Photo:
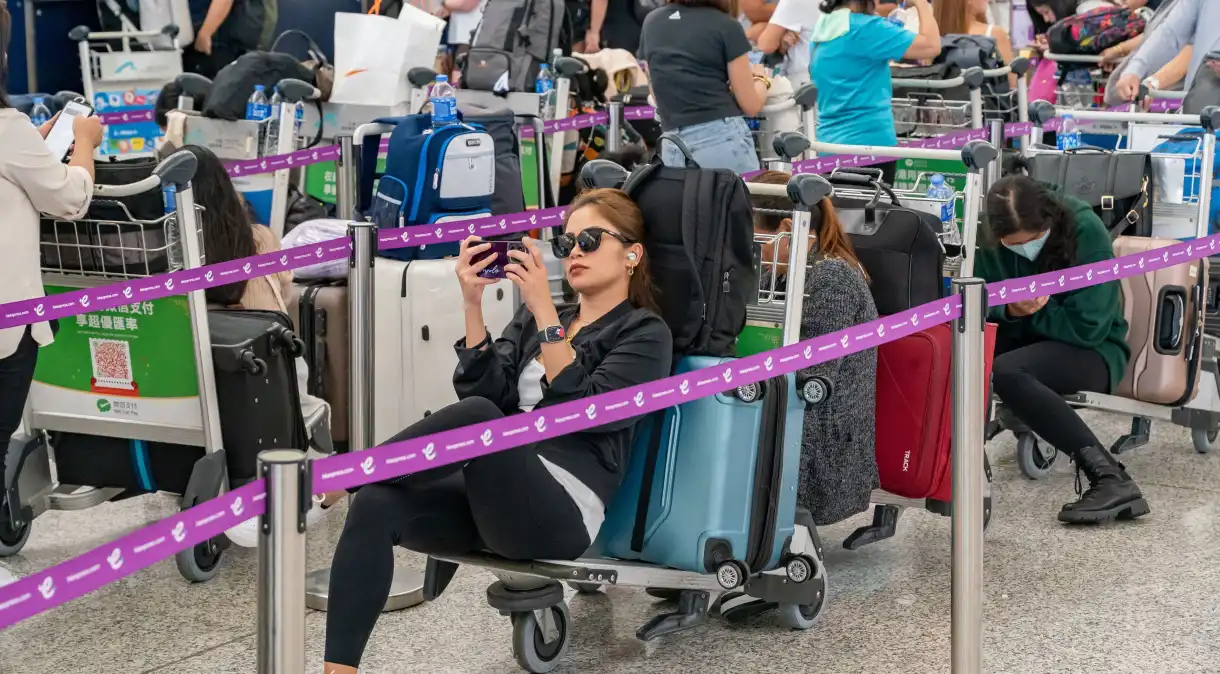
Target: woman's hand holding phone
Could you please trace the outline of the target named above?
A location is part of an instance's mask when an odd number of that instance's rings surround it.
[[[524,303],[536,317],[547,310],[554,311],[554,305],[551,297],[548,273],[541,253],[533,241],[528,239],[524,241],[525,249],[510,249],[507,256],[514,261],[504,266],[505,276],[515,284],[520,292]]]
[[[92,115],[88,116],[78,115],[73,120],[72,128],[75,141],[75,147],[79,149],[84,148],[91,152],[101,145],[103,134],[102,125],[98,117]]]
[[[463,302],[467,308],[481,308],[483,289],[487,286],[496,283],[498,279],[481,277],[480,273],[496,260],[496,255],[487,255],[480,258],[480,254],[491,250],[492,244],[483,242],[478,236],[470,236],[461,242],[456,272],[462,290]]]

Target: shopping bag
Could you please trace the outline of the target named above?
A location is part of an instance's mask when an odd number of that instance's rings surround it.
[[[1044,100],[1053,104],[1056,100],[1056,89],[1058,82],[1058,65],[1053,61],[1044,58],[1038,64],[1033,74],[1028,90],[1028,97],[1030,101]]]
[[[409,70],[415,67],[432,67],[446,22],[410,5],[405,5],[397,19],[374,14],[335,13],[335,81],[329,101],[338,103],[391,106],[410,100],[411,87],[406,77]],[[380,10],[380,3],[375,3],[373,12]]]
[[[174,25],[178,27],[178,42],[180,46],[185,48],[194,42],[194,34],[188,0],[139,0],[140,30],[145,31],[161,31],[165,26]],[[152,41],[155,46],[167,48],[172,47],[172,40],[168,37],[159,37]]]

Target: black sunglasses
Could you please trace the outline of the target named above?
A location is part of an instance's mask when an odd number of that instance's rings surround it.
[[[592,253],[600,247],[603,235],[607,235],[619,241],[626,246],[637,243],[618,233],[598,227],[590,227],[575,235],[566,233],[555,237],[551,242],[553,254],[560,259],[567,258],[577,246],[586,254]]]

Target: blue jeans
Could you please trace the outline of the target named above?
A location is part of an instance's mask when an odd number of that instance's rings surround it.
[[[689,149],[695,162],[702,168],[713,169],[729,169],[738,174],[759,170],[760,166],[751,131],[742,117],[733,117],[679,128],[675,131]],[[661,142],[663,164],[680,168],[685,164],[680,150],[671,143]]]

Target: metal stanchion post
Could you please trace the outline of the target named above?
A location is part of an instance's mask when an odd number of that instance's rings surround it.
[[[961,315],[954,323],[952,358],[953,381],[952,502],[952,597],[951,620],[951,671],[955,674],[980,674],[982,670],[983,541],[984,529],[984,408],[987,387],[984,378],[984,333],[987,304],[986,286],[983,279],[972,277],[953,280],[953,289],[962,301]]]
[[[352,222],[348,228],[353,242],[348,281],[349,307],[350,380],[349,389],[349,451],[361,451],[370,448],[374,437],[374,277],[373,270],[377,244],[377,228],[372,222]],[[423,576],[419,572],[396,568],[389,596],[383,611],[395,611],[417,605],[423,601]],[[306,605],[312,609],[326,611],[328,606],[330,569],[326,568],[309,573],[306,584]]]
[[[340,149],[340,156],[336,163],[336,202],[337,216],[341,219],[358,220],[357,208],[355,196],[357,189],[357,177],[356,164],[358,159],[354,150],[353,139],[351,135],[343,135],[338,138]]]
[[[986,178],[984,186],[988,191],[1002,176],[1003,149],[1005,145],[1005,136],[1004,123],[1002,119],[991,119],[989,123],[989,133],[991,145],[997,149],[996,159],[986,168]]]
[[[608,103],[608,118],[606,148],[607,152],[612,153],[617,153],[621,151],[622,131],[624,104],[620,101],[612,101]]]
[[[257,668],[258,674],[298,674],[305,671],[305,599],[304,586],[306,557],[305,518],[310,505],[310,472],[305,453],[297,450],[269,450],[258,455],[258,476],[266,482],[265,512],[260,517],[260,539],[258,549],[258,569],[259,589],[257,603],[258,615]]]

